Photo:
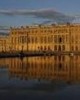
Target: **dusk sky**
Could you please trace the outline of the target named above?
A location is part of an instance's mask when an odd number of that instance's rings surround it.
[[[35,9],[33,10],[42,9],[46,9],[51,8],[59,12],[60,12],[71,15],[78,15],[76,14],[80,15],[80,0],[0,0],[0,10],[16,10],[20,9],[20,10],[22,9],[31,10]],[[24,25],[24,26],[29,24],[38,23],[42,21],[43,20],[39,18],[35,18],[26,16],[17,15],[19,16],[9,16],[0,14],[0,26],[19,26]]]

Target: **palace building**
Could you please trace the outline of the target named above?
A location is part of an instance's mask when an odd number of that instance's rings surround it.
[[[72,24],[66,23],[68,24],[64,24],[58,25],[60,24],[44,25],[36,25],[23,27],[22,25],[20,28],[10,28],[10,32],[9,35],[5,36],[0,36],[0,52],[17,52],[21,51],[25,52],[36,51],[47,51],[64,52],[80,52],[80,24]]]

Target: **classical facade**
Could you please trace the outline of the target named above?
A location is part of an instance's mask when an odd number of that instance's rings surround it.
[[[10,48],[9,49],[9,44],[10,40],[9,42],[9,36],[7,35],[0,35],[0,52],[9,52]]]
[[[32,51],[47,51],[64,52],[76,52],[80,51],[80,24],[73,24],[57,25],[59,24],[55,25],[54,24],[50,25],[42,25],[28,26],[24,27],[22,26],[19,28],[10,28],[10,33],[9,35],[4,37],[2,35],[0,38],[0,52],[4,51],[7,52],[17,52],[22,51],[24,52],[29,51],[27,52]]]

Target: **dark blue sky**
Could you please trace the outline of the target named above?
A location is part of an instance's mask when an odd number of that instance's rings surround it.
[[[80,0],[0,0],[0,10],[5,10],[5,9],[9,10],[20,9],[38,9],[49,8],[53,8],[53,9],[66,14],[74,15],[78,14],[79,16],[80,12]],[[13,26],[17,26],[26,25],[31,23],[40,22],[41,20],[42,19],[38,19],[25,16],[12,16],[0,15],[0,25]]]

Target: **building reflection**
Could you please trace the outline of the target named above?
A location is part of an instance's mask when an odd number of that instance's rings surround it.
[[[0,69],[2,68],[6,68],[8,69],[8,73],[10,78],[14,78],[25,79],[25,80],[30,79],[35,79],[42,80],[40,79],[47,80],[61,80],[69,82],[79,82],[80,80],[80,56],[66,56],[62,55],[64,56],[53,56],[49,57],[51,56],[44,57],[46,56],[42,57],[27,57],[22,59],[18,58],[4,58],[6,59],[2,58],[0,60]]]
[[[66,56],[62,55],[64,56],[60,56],[44,57],[46,56],[42,57],[27,57],[22,59],[18,58],[13,58],[5,59],[5,65],[8,69],[9,76],[10,78],[14,78],[25,79],[25,80],[30,79],[35,79],[42,80],[40,79],[47,80],[60,80],[72,82],[80,81],[80,56],[76,56],[70,57],[71,56]],[[3,58],[2,61],[0,59],[0,63],[1,61],[3,65],[4,64],[4,60]],[[1,62],[0,65],[1,67]]]
[[[4,58],[0,58],[0,69],[3,68],[1,69],[6,68],[10,67],[9,66],[9,63],[10,59]]]

